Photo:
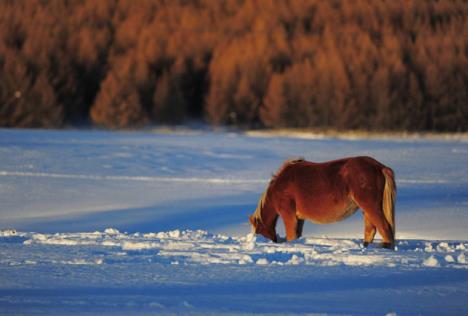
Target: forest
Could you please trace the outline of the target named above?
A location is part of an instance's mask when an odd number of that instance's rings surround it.
[[[0,0],[0,127],[59,128],[84,125],[115,129],[144,127],[153,124],[180,124],[193,120],[202,120],[217,126],[237,126],[243,128],[295,128],[385,131],[440,131],[459,132],[468,130],[468,1],[381,0],[116,0]]]

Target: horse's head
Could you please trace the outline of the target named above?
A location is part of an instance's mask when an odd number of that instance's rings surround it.
[[[275,225],[270,225],[270,227],[265,226],[265,224],[257,217],[254,216],[256,215],[251,215],[249,218],[252,227],[252,231],[253,233],[262,235],[266,238],[271,240],[276,243],[277,241],[277,236],[275,228]]]
[[[262,235],[266,238],[270,239],[274,242],[277,242],[276,227],[276,223],[278,216],[269,203],[267,196],[267,190],[261,196],[259,200],[258,205],[255,211],[249,218],[252,228],[253,233]]]

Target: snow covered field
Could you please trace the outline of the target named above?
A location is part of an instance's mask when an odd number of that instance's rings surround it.
[[[238,133],[198,131],[180,131],[172,133],[0,130],[0,315],[71,314],[153,315],[158,314],[274,314],[459,315],[468,313],[468,142],[459,140],[391,139],[382,140],[248,136]],[[253,210],[270,177],[285,159],[301,156],[312,161],[322,161],[353,155],[371,155],[395,170],[398,189],[396,216],[398,250],[394,252],[374,247],[362,249],[362,215],[358,213],[345,221],[330,225],[305,224],[303,238],[295,242],[276,244],[250,234],[247,217]]]

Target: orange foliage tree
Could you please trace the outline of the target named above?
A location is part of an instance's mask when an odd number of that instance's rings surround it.
[[[460,0],[425,1],[415,0],[377,1],[369,0],[343,1],[301,0],[232,0],[222,1],[200,0],[106,0],[46,0],[0,1],[0,125],[16,127],[60,127],[72,124],[88,123],[111,128],[133,128],[152,123],[175,124],[190,119],[204,119],[213,124],[229,124],[247,127],[293,127],[346,129],[468,131],[468,2]]]

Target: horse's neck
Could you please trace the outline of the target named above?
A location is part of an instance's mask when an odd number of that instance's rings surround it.
[[[269,202],[270,201],[265,201],[261,210],[261,214],[263,223],[266,225],[271,225],[275,223],[278,216],[278,215],[275,210]]]

